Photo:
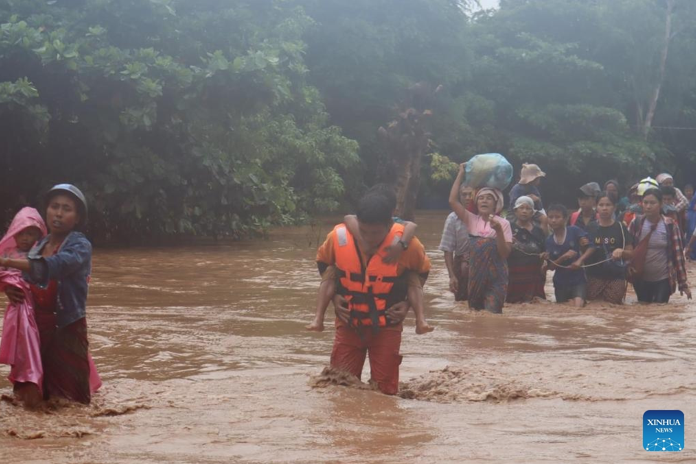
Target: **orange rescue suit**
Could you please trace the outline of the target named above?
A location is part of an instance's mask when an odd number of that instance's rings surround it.
[[[357,328],[368,326],[375,332],[388,325],[386,317],[386,309],[397,302],[405,300],[407,289],[405,278],[398,275],[398,263],[388,264],[382,260],[386,256],[385,247],[398,244],[403,235],[404,226],[400,224],[394,224],[387,236],[378,249],[377,253],[370,258],[367,263],[363,263],[355,239],[344,224],[340,224],[333,229],[333,242],[338,280],[337,293],[343,295],[347,302],[350,310],[350,326]]]

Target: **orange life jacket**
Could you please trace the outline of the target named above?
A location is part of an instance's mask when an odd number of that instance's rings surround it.
[[[355,239],[343,223],[334,228],[333,239],[338,280],[337,293],[343,295],[347,301],[350,312],[350,325],[357,328],[368,326],[375,332],[388,325],[386,317],[386,309],[397,302],[406,299],[407,287],[405,277],[399,277],[397,273],[398,263],[388,264],[382,260],[386,255],[385,248],[398,243],[403,236],[404,226],[395,223],[375,254],[365,263],[363,262]]]

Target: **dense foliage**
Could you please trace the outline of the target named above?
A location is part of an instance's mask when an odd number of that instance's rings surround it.
[[[624,183],[662,169],[674,172],[680,184],[696,166],[696,24],[696,2],[681,0],[501,0],[499,10],[475,11],[475,2],[451,0],[0,0],[0,218],[4,223],[18,206],[37,203],[41,193],[54,182],[75,182],[87,192],[91,205],[91,235],[116,240],[181,235],[239,236],[259,231],[273,223],[289,223],[311,214],[333,211],[343,202],[353,201],[371,182],[395,180],[396,172],[377,130],[394,119],[417,82],[444,89],[427,103],[431,108],[429,156],[422,158],[422,196],[444,196],[453,164],[481,152],[502,152],[515,164],[538,162],[551,175],[545,191],[618,176]]]

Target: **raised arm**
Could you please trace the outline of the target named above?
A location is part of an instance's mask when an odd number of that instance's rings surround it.
[[[473,214],[468,211],[460,201],[459,198],[459,190],[465,175],[465,167],[466,163],[461,163],[459,169],[457,176],[452,186],[449,197],[449,205],[458,217],[467,225],[469,221],[469,216]]]

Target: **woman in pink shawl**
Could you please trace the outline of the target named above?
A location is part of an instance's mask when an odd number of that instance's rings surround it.
[[[25,298],[23,302],[9,304],[4,316],[2,336],[0,343],[0,363],[11,365],[9,379],[14,385],[15,394],[29,406],[34,406],[41,401],[43,394],[43,369],[41,361],[39,333],[34,315],[32,294],[29,285],[23,280],[20,270],[0,268],[0,291],[9,285],[23,290]],[[6,234],[0,242],[0,257],[16,259],[26,258],[28,253],[36,242],[47,234],[46,226],[39,212],[32,208],[26,207],[18,212]]]

